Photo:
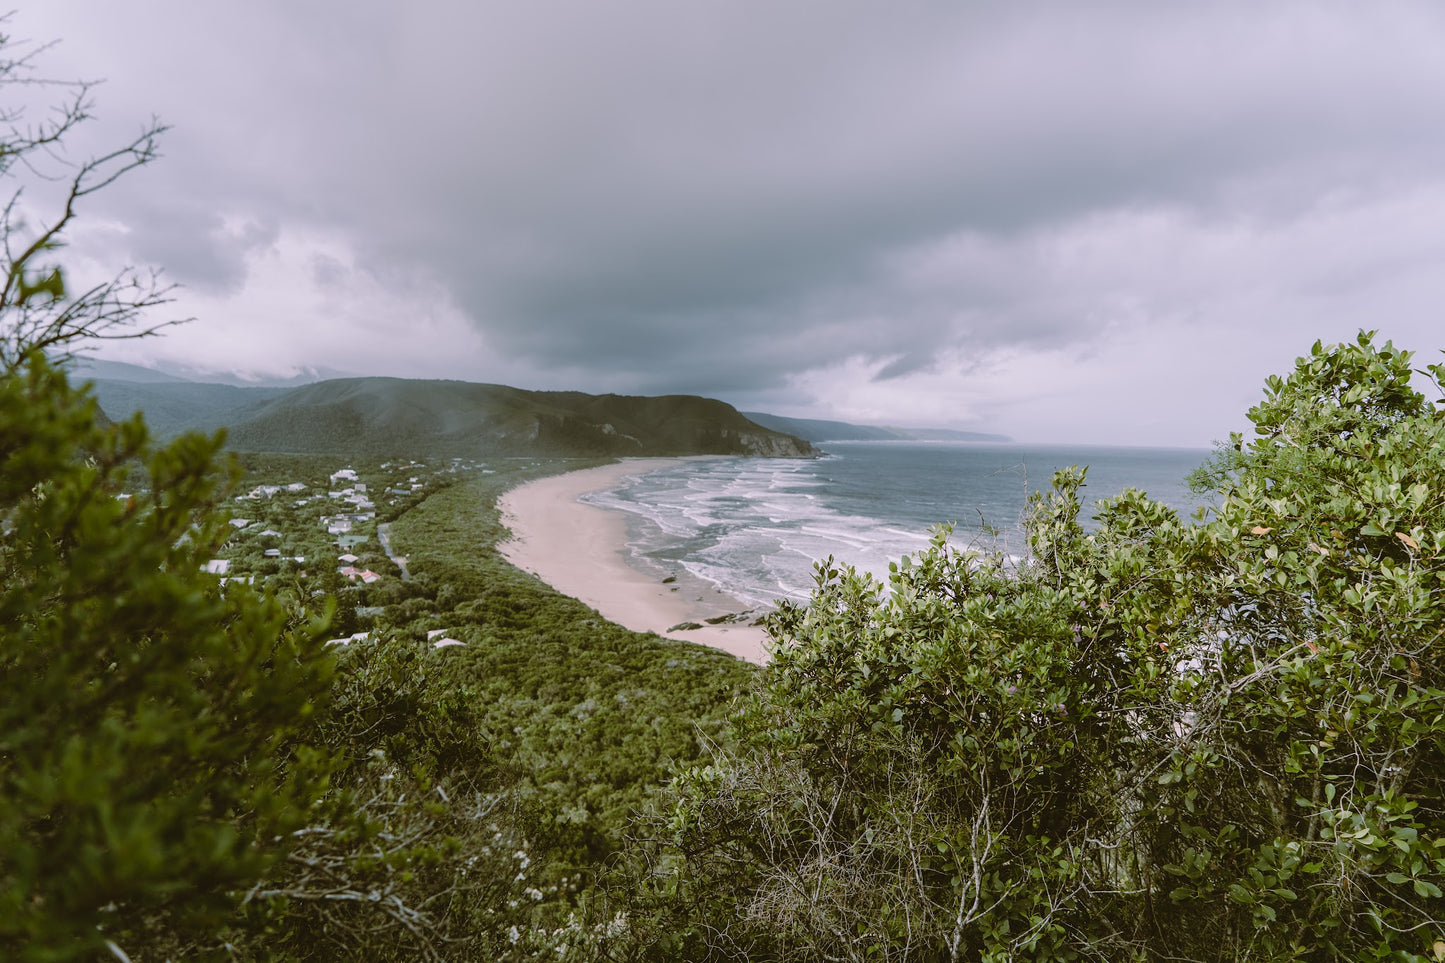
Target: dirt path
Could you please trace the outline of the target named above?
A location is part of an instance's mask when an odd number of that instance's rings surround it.
[[[407,558],[394,554],[390,539],[390,523],[382,523],[378,525],[377,536],[384,552],[399,569],[402,580],[409,580],[410,576],[407,566]]]

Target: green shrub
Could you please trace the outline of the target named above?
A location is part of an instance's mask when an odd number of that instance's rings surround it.
[[[807,607],[784,606],[772,623],[779,647],[735,725],[739,746],[680,780],[636,853],[630,951],[639,956],[738,959],[1229,960],[1442,959],[1445,944],[1445,512],[1445,413],[1411,388],[1410,355],[1363,333],[1356,343],[1314,348],[1287,379],[1270,378],[1263,401],[1249,412],[1257,437],[1233,439],[1196,477],[1218,500],[1193,523],[1135,491],[1101,504],[1093,532],[1079,525],[1081,470],[1063,471],[1028,519],[1032,554],[1014,570],[1003,559],[954,551],[941,531],[932,548],[897,565],[887,587],[826,563]],[[1426,371],[1439,388],[1445,368]]]

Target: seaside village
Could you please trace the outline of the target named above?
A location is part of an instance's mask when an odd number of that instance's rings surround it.
[[[439,469],[414,460],[382,463],[364,474],[349,466],[331,471],[326,488],[300,481],[258,485],[234,497],[236,515],[228,521],[234,530],[217,557],[208,561],[204,568],[222,583],[256,584],[278,578],[291,583],[306,583],[307,593],[318,597],[329,593],[356,604],[339,606],[337,614],[352,613],[352,619],[337,619],[339,625],[352,621],[369,622],[385,610],[384,598],[365,590],[392,580],[410,580],[406,558],[393,552],[387,522],[452,480],[447,477],[466,472],[493,473],[484,463],[455,459]],[[427,630],[427,640],[436,648],[465,645],[442,628]],[[329,640],[327,645],[345,645],[370,638],[370,628]]]

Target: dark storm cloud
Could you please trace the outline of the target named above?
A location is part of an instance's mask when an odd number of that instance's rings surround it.
[[[864,381],[899,390],[950,369],[962,379],[992,354],[1067,350],[1084,359],[1127,336],[1156,337],[1158,360],[1190,356],[1188,339],[1268,311],[1299,351],[1319,333],[1318,286],[1338,284],[1337,303],[1352,306],[1438,251],[1428,241],[1430,211],[1394,199],[1432,194],[1445,167],[1445,13],[1431,3],[1017,4],[834,0],[779,4],[629,0],[625,3],[259,3],[232,10],[165,0],[120,9],[60,0],[23,21],[64,40],[72,65],[95,65],[111,77],[103,112],[132,117],[156,111],[173,123],[162,193],[149,182],[116,203],[135,255],[164,262],[179,280],[224,292],[243,285],[255,257],[287,230],[342,238],[366,276],[408,291],[433,284],[503,359],[614,390],[778,393],[791,374],[854,367]],[[1381,244],[1350,274],[1332,266],[1353,231],[1385,209],[1399,212],[1403,251]],[[1390,307],[1423,319],[1425,304],[1393,297]]]

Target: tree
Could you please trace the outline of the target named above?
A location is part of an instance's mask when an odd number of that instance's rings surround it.
[[[47,218],[14,186],[0,218],[0,649],[0,954],[10,959],[63,959],[139,942],[151,948],[213,926],[285,850],[275,842],[300,826],[326,787],[327,761],[307,745],[334,668],[316,638],[322,625],[240,585],[222,586],[201,569],[230,532],[217,506],[229,480],[216,464],[221,439],[192,435],[153,449],[139,419],[111,425],[85,391],[73,388],[54,364],[87,339],[136,336],[144,311],[166,299],[156,276],[124,271],[112,281],[72,294],[53,256],[83,201],[153,158],[161,127],[153,122],[122,148],[79,163],[66,163],[62,141],[89,117],[91,85],[44,83],[33,74],[36,51],[15,57],[9,36],[0,36],[0,91],[61,88],[67,99],[46,120],[28,126],[20,109],[0,108],[0,177],[15,185],[24,173],[58,188],[59,208]]]
[[[215,505],[223,481],[212,466],[220,440],[189,436],[151,452],[139,420],[101,428],[96,404],[33,351],[0,379],[0,671],[6,695],[0,702],[0,946],[9,958],[54,959],[79,954],[124,932],[139,940],[162,929],[182,933],[214,923],[236,900],[234,892],[260,878],[279,851],[271,842],[299,827],[326,786],[324,762],[306,746],[314,714],[325,700],[333,663],[317,642],[318,625],[294,622],[281,604],[240,585],[221,586],[201,569],[230,531]],[[143,490],[131,473],[137,458],[146,466]]]
[[[1250,443],[1237,436],[1197,477],[1214,488],[1214,504],[1192,523],[1135,491],[1101,503],[1091,527],[1080,523],[1083,470],[1063,471],[1032,507],[1029,557],[1013,569],[1002,557],[954,551],[941,532],[930,550],[900,562],[886,586],[825,563],[808,606],[784,606],[774,619],[775,657],[735,723],[740,747],[683,776],[635,852],[632,953],[656,958],[1244,960],[1445,959],[1445,546],[1445,413],[1411,388],[1410,355],[1363,332],[1354,344],[1314,347],[1289,377],[1269,379]],[[1440,388],[1445,367],[1423,371]]]
[[[153,335],[146,312],[169,297],[158,275],[124,271],[111,281],[74,293],[54,257],[81,205],[120,177],[153,161],[162,127],[154,121],[122,148],[79,163],[66,163],[63,142],[90,114],[92,85],[41,83],[32,73],[38,50],[12,58],[10,39],[0,35],[0,92],[33,83],[67,96],[46,122],[26,127],[20,110],[0,108],[0,178],[15,184],[25,172],[52,188],[54,214],[38,218],[21,185],[11,189],[0,226],[0,686],[0,957],[54,961],[106,953],[118,959],[337,954],[377,959],[481,958],[511,952],[540,895],[509,795],[497,789],[488,743],[462,690],[428,679],[425,642],[409,647],[388,639],[339,660],[323,644],[331,609],[308,613],[301,600],[222,581],[202,570],[233,532],[221,504],[237,474],[221,453],[222,436],[189,435],[153,448],[140,416],[113,425],[85,389],[73,388],[60,366],[93,339]]]
[[[53,362],[65,359],[76,345],[89,340],[146,337],[175,322],[140,324],[147,311],[167,302],[172,291],[156,271],[143,272],[128,268],[110,279],[77,292],[68,290],[63,269],[53,258],[83,203],[125,175],[156,160],[159,138],[167,128],[152,118],[129,143],[82,161],[67,161],[64,140],[92,117],[94,82],[57,82],[36,74],[36,62],[46,48],[17,42],[4,30],[7,18],[0,17],[0,90],[8,95],[0,106],[0,180],[9,185],[0,221],[0,367],[12,371],[30,349],[46,352]],[[38,122],[29,119],[15,94],[34,89],[59,91],[63,97]],[[49,187],[52,197],[27,198],[26,186]],[[53,200],[53,208],[42,213],[46,200]]]

